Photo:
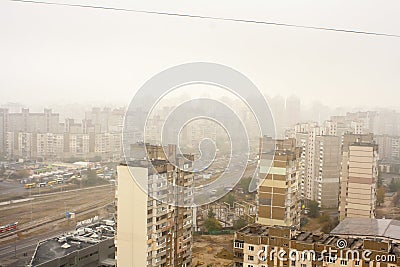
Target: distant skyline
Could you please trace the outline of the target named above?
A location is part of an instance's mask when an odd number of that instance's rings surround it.
[[[266,96],[298,96],[305,106],[317,101],[332,108],[341,107],[372,109],[379,107],[397,109],[400,93],[400,38],[372,36],[230,22],[162,16],[115,11],[0,1],[0,37],[0,70],[2,74],[0,81],[1,103],[19,102],[31,107],[45,107],[69,105],[76,103],[100,106],[127,106],[136,91],[145,81],[166,68],[187,62],[208,61],[227,65],[241,72],[252,80]],[[303,1],[289,2],[248,1],[240,3],[224,0],[216,4],[210,1],[183,3],[176,1],[165,3],[161,1],[75,1],[68,2],[195,14],[213,16],[264,20],[295,24],[400,34],[400,20],[397,13],[400,8],[400,2],[396,1],[341,1]]]
[[[32,112],[43,112],[44,109],[48,108],[52,109],[52,111],[60,114],[60,119],[73,118],[78,120],[84,118],[86,111],[90,111],[91,109],[96,107],[105,108],[124,108],[128,107],[124,103],[96,102],[81,103],[77,102],[67,103],[51,103],[47,105],[38,103],[36,104],[30,104],[19,102],[0,102],[0,108],[8,108],[10,112],[20,112],[21,108],[28,108]],[[394,110],[400,113],[400,107],[387,107],[383,106],[379,107],[346,106],[331,107],[326,105],[320,101],[315,101],[315,102],[306,104],[301,101],[301,118],[298,122],[311,120],[318,121],[319,116],[315,112],[319,112],[321,120],[329,119],[330,116],[340,115],[344,115],[348,112],[369,111]],[[268,102],[273,111],[276,103]],[[291,95],[295,97],[299,96]]]

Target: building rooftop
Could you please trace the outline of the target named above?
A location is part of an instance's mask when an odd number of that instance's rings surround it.
[[[67,232],[60,236],[39,242],[31,262],[31,266],[36,266],[45,263],[54,259],[61,258],[76,251],[81,250],[100,243],[106,240],[113,239],[114,237],[114,226],[106,225],[105,221],[82,227],[81,227],[71,232]]]
[[[392,239],[400,241],[400,221],[389,219],[376,219],[354,218],[345,218],[336,228],[331,231],[331,234],[341,235],[375,237],[379,237]]]
[[[363,241],[370,238],[376,240],[390,239],[393,244],[393,252],[400,254],[400,249],[397,240],[400,241],[400,221],[395,220],[381,219],[348,218],[347,218],[346,218],[330,233],[319,233],[304,231],[299,231],[289,227],[283,226],[269,226],[258,224],[252,224],[244,227],[236,232],[245,235],[267,237],[271,235],[272,229],[291,229],[291,235],[290,239],[301,243],[310,244],[316,243],[333,246],[336,246],[337,241],[345,236],[347,242],[348,248],[357,249],[361,249],[363,246]]]
[[[268,236],[270,227],[268,226],[256,224],[251,224],[240,229],[238,232],[241,233],[248,235],[263,236]]]

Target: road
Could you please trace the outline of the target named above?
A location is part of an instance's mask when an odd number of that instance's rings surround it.
[[[220,179],[219,174],[214,176],[208,183],[204,183],[200,186],[196,187],[194,191],[194,200],[196,204],[203,204],[215,201],[227,194],[229,189],[234,187],[238,178],[245,177],[252,177],[256,168],[256,163],[249,163],[242,175],[241,170],[242,172],[241,166],[234,166],[229,170],[225,172],[226,177],[230,177],[231,174],[232,179],[224,178],[224,180]]]

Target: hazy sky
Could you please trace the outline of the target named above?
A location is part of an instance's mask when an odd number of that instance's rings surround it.
[[[234,68],[246,75],[267,95],[297,95],[306,103],[317,101],[334,106],[399,106],[400,90],[400,38],[372,36],[253,24],[162,16],[127,12],[22,3],[0,0],[0,103],[12,101],[32,105],[64,104],[89,102],[102,104],[115,103],[127,105],[137,89],[154,74],[174,65],[196,61],[208,61],[224,64]],[[306,25],[400,34],[400,4],[399,0],[389,1],[234,1],[230,0],[204,1],[85,1],[59,1],[62,2],[88,4],[235,18],[263,20]]]

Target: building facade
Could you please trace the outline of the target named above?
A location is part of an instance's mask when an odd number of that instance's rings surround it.
[[[381,222],[367,221],[343,222],[347,225],[340,225],[329,234],[298,231],[288,227],[268,226],[257,224],[253,224],[245,227],[235,233],[233,246],[235,267],[261,267],[280,266],[303,267],[341,267],[345,266],[354,267],[395,267],[400,266],[400,251],[399,249],[400,239],[396,231],[399,231],[399,221],[391,222],[392,226],[389,232],[380,237],[378,233],[368,231],[368,229],[378,229],[375,227],[379,225],[388,227],[388,222]],[[359,226],[360,230],[348,232],[342,229],[348,230],[347,223],[357,223],[352,228]]]
[[[259,173],[260,183],[257,196],[258,211],[257,222],[266,225],[282,225],[300,227],[300,221],[299,189],[299,163],[300,149],[296,147],[296,143],[294,139],[288,139],[284,140],[277,140],[275,144],[277,149],[272,153],[265,153],[261,152],[259,157],[260,161],[260,169]],[[264,136],[260,142],[270,142]]]
[[[339,182],[341,166],[340,138],[336,136],[330,136],[326,135],[324,136],[317,136],[315,142],[315,155],[314,159],[315,161],[314,165],[315,169],[314,191],[314,195],[313,199],[319,203],[320,207],[325,208],[338,208],[339,197]]]
[[[347,217],[375,218],[376,186],[378,175],[378,166],[377,162],[378,158],[378,146],[373,141],[373,135],[354,135],[350,134],[345,136],[342,150],[342,162],[340,195],[340,203],[339,207],[340,221]]]
[[[151,164],[146,160],[142,159],[133,161],[129,166],[118,166],[118,184],[116,194],[117,220],[116,251],[117,266],[149,266],[153,267],[174,266],[191,266],[192,240],[192,209],[188,207],[193,202],[193,193],[188,189],[181,192],[175,192],[170,185],[179,185],[186,188],[190,188],[193,181],[193,174],[182,170],[189,167],[184,164],[189,164],[186,159],[177,157],[177,161],[183,169],[179,168],[167,161],[167,157],[161,153],[163,147],[149,146],[157,157],[150,160]],[[137,182],[138,178],[148,182],[145,191]],[[153,150],[159,149],[157,153]]]
[[[124,109],[104,109],[95,109],[86,114],[86,118],[80,122],[76,122],[72,119],[65,119],[65,123],[59,123],[59,113],[54,113],[49,109],[45,109],[43,113],[35,113],[29,112],[29,109],[23,109],[18,113],[11,113],[6,109],[0,109],[0,154],[8,159],[20,159],[29,160],[34,159],[59,160],[71,158],[88,159],[99,157],[105,160],[112,160],[117,161],[122,158],[122,127],[124,115]]]

